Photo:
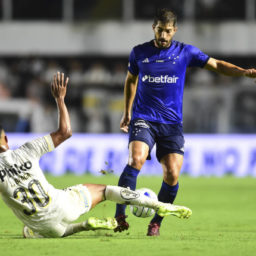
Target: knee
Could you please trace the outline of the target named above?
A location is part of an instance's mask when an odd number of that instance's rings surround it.
[[[39,234],[43,236],[41,237],[48,238],[60,238],[65,236],[65,232],[66,228],[65,226],[65,230],[63,226],[59,224],[58,227],[59,228],[55,228],[47,230],[46,232],[41,233]]]
[[[172,186],[177,184],[179,178],[179,174],[180,170],[177,168],[171,167],[173,168],[167,168],[167,169],[164,174],[164,181],[168,184]]]
[[[129,157],[129,162],[128,164],[134,168],[138,169],[139,170],[140,170],[145,162],[146,159],[145,158],[142,154],[134,154],[136,155],[131,155],[133,156]]]

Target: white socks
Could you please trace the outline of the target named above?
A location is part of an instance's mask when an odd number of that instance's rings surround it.
[[[150,198],[139,193],[140,192],[130,190],[130,189],[117,186],[108,186],[110,185],[106,186],[105,194],[105,198],[108,200],[113,201],[119,204],[123,204],[130,205],[128,204],[142,206],[148,207],[157,210],[162,203],[156,200]]]
[[[62,237],[70,236],[71,235],[82,231],[89,230],[91,229],[87,228],[87,221],[84,222],[78,223],[68,224],[70,225],[68,225],[64,234]]]

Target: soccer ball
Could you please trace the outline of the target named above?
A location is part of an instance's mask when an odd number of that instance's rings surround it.
[[[130,205],[130,209],[132,214],[137,217],[140,217],[144,218],[152,216],[155,212],[155,210],[150,208],[144,207],[142,206]],[[154,191],[151,190],[147,188],[139,188],[141,189],[137,189],[136,191],[143,195],[150,197],[151,199],[158,200],[157,196]]]

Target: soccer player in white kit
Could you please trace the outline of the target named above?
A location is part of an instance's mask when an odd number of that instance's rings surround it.
[[[81,223],[71,223],[102,201],[107,200],[115,201],[120,204],[129,204],[140,205],[155,209],[159,215],[163,216],[172,215],[182,218],[188,218],[192,213],[190,209],[180,206],[158,202],[129,189],[116,186],[111,186],[91,184],[77,185],[62,190],[54,188],[46,179],[39,165],[40,157],[44,154],[53,150],[72,135],[70,120],[68,112],[64,100],[69,79],[64,77],[64,73],[57,72],[54,76],[51,88],[52,94],[56,101],[58,109],[59,127],[55,132],[27,143],[15,150],[9,150],[8,141],[4,129],[0,125],[0,191],[3,201],[11,208],[14,213],[24,224],[23,234],[25,238],[58,237],[65,237],[84,230],[109,229],[114,229],[118,226],[115,218],[110,218],[100,219],[92,217]]]

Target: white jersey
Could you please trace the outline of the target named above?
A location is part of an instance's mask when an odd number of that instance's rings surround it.
[[[72,213],[70,204],[80,196],[82,198],[86,192],[86,188],[79,189],[79,193],[72,191],[67,193],[67,191],[56,189],[47,181],[39,165],[39,160],[42,155],[53,150],[54,146],[51,136],[47,135],[27,143],[15,150],[7,150],[6,152],[0,153],[0,192],[4,201],[13,211],[16,216],[30,228],[39,232],[45,233],[45,230],[51,230],[54,226],[59,225],[65,220],[68,222],[76,219],[82,214],[90,209],[91,203],[89,198],[86,207],[77,200],[78,211]],[[65,228],[60,228],[56,227],[57,231],[60,229],[62,230],[58,232],[64,232]],[[48,236],[54,236],[57,234],[45,234]],[[82,196],[79,195],[83,192]],[[90,197],[90,195],[85,197]],[[76,197],[75,199],[71,197]]]

